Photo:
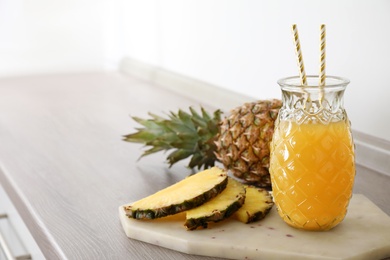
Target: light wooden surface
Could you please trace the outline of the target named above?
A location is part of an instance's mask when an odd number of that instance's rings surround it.
[[[137,124],[130,119],[130,115],[146,117],[148,111],[161,114],[190,106],[199,107],[201,101],[183,97],[170,91],[115,72],[96,72],[79,74],[34,76],[4,79],[0,80],[0,181],[34,237],[47,259],[209,259],[209,258],[185,254],[129,239],[125,235],[120,224],[118,214],[118,206],[148,195],[181,179],[191,173],[184,162],[170,168],[164,163],[166,154],[153,155],[137,161],[142,151],[142,146],[122,141],[122,135],[133,132]],[[390,178],[362,167],[358,167],[355,191],[364,194],[390,215]],[[214,111],[213,104],[204,104],[209,111]]]

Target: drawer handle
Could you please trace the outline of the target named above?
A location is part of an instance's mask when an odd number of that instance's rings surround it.
[[[7,260],[15,260],[15,259],[12,254],[10,248],[4,238],[2,234],[0,232],[0,246]],[[5,214],[0,214],[0,218],[7,218],[7,215]]]
[[[2,251],[6,259],[7,260],[23,260],[32,259],[31,256],[32,255],[26,254],[28,255],[23,255],[15,257],[12,254],[11,250],[6,241],[4,237],[0,231],[0,248]],[[0,213],[0,219],[9,217],[6,215],[8,214],[3,213]]]

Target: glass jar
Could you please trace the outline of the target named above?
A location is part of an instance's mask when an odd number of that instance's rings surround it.
[[[292,77],[284,78],[278,81],[282,91],[283,105],[276,120],[274,134],[270,147],[270,171],[274,201],[279,214],[286,223],[293,227],[306,230],[315,230],[319,231],[328,230],[334,227],[344,219],[352,192],[355,174],[354,146],[351,132],[350,123],[343,105],[343,94],[350,80],[339,77],[327,76],[325,86],[318,87],[318,76],[307,76],[307,86],[302,86],[299,77]]]

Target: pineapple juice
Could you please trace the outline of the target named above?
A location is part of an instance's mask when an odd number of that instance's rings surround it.
[[[344,120],[325,124],[312,122],[299,124],[293,121],[280,121],[275,128],[274,141],[271,145],[271,153],[270,170],[272,178],[273,195],[280,215],[287,224],[297,228],[309,230],[328,230],[340,223],[345,217],[352,191],[355,173],[354,148],[348,120]]]
[[[277,83],[281,86],[283,103],[275,123],[274,134],[270,146],[270,172],[274,201],[279,214],[286,223],[296,228],[307,230],[328,230],[334,227],[344,219],[352,193],[355,173],[354,145],[349,120],[343,104],[343,96],[349,80],[341,77],[331,76],[326,76],[325,85],[319,86],[319,77],[315,75],[309,76],[305,85],[297,76],[280,79]]]

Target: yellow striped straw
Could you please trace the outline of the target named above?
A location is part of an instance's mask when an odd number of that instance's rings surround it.
[[[293,37],[295,48],[298,66],[299,66],[299,73],[302,86],[303,85],[307,85],[306,75],[304,65],[301,48],[299,39],[298,30],[296,24],[293,24],[292,27]]]
[[[325,86],[325,80],[326,76],[325,72],[326,64],[325,60],[326,58],[326,28],[325,24],[321,24],[320,27],[320,62],[319,85],[321,86]]]

